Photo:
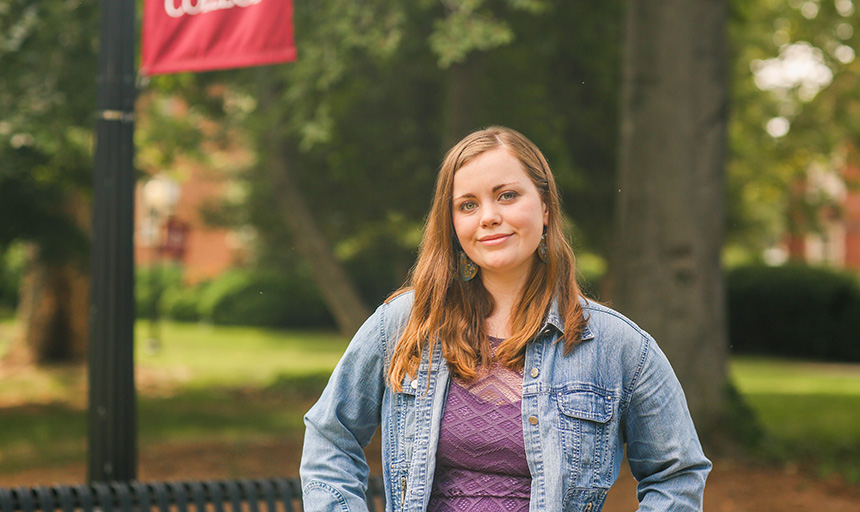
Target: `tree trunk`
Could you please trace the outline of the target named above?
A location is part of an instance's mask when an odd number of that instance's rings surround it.
[[[286,148],[289,143],[272,141],[268,150],[267,174],[274,189],[274,196],[278,202],[277,207],[293,237],[298,252],[310,265],[313,278],[319,291],[334,317],[341,332],[347,335],[353,335],[370,314],[368,310],[341,264],[335,258],[330,245],[320,230],[303,197],[297,187],[290,168],[290,159]]]
[[[8,355],[9,360],[15,363],[40,365],[53,363],[82,361],[86,354],[88,329],[89,277],[78,262],[48,263],[43,261],[36,246],[29,248],[28,261],[21,280],[19,305],[17,314],[20,323],[23,327]]]
[[[468,55],[464,62],[452,64],[445,72],[446,76],[446,86],[443,110],[442,154],[448,151],[452,146],[469,133],[479,128],[475,123],[478,98],[477,87],[477,82],[480,75],[483,61],[481,53],[474,51]]]
[[[18,309],[16,313],[21,328],[5,359],[13,363],[37,365],[83,361],[87,353],[89,331],[90,279],[88,267],[83,247],[69,245],[67,254],[44,254],[45,250],[34,243],[27,248],[26,263],[20,283]],[[84,233],[90,230],[91,206],[80,191],[69,191],[66,200],[65,211]]]
[[[724,284],[720,258],[724,231],[724,183],[728,100],[726,2],[719,0],[629,0],[627,4],[623,72],[617,221],[612,269],[612,296],[615,304],[654,336],[667,355],[685,389],[693,417],[703,435],[709,435],[724,414],[727,401],[727,359],[728,351]]]
[[[313,280],[324,301],[332,314],[341,333],[352,336],[369,316],[370,312],[341,264],[335,257],[332,249],[324,234],[320,230],[312,213],[299,189],[291,166],[293,161],[290,142],[278,136],[279,130],[271,128],[262,137],[265,155],[264,171],[268,182],[273,188],[277,209],[281,214],[293,238],[297,252],[310,266]],[[276,86],[261,79],[260,98],[262,112],[272,111],[277,104],[277,99],[283,92]]]

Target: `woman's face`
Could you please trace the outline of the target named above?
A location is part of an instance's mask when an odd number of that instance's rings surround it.
[[[548,219],[548,210],[541,198],[538,190],[527,174],[520,161],[503,148],[498,148],[483,153],[455,172],[453,183],[453,196],[452,213],[455,232],[464,251],[481,269],[485,279],[522,279],[527,275]]]

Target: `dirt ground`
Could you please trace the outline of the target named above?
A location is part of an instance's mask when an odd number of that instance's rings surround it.
[[[822,481],[798,469],[770,467],[731,459],[715,460],[715,467],[708,481],[705,497],[705,511],[717,512],[860,512],[860,486],[853,486],[837,480]],[[216,478],[242,478],[277,475],[296,476],[301,448],[297,442],[286,443],[270,441],[238,444],[226,444],[166,445],[140,450],[139,480],[192,480]],[[85,465],[81,462],[58,467],[29,469],[12,473],[4,472],[0,464],[0,486],[35,485],[82,482],[85,478]],[[636,509],[635,481],[625,469],[610,493],[603,511],[608,512],[632,511]],[[368,450],[372,471],[379,473],[378,447],[372,445]]]

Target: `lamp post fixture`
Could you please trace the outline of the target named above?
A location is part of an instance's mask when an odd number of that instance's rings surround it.
[[[150,292],[153,303],[149,319],[150,332],[146,343],[147,351],[157,352],[161,343],[159,320],[158,301],[162,291],[160,287],[161,283],[162,255],[167,243],[166,224],[179,198],[179,186],[172,180],[162,175],[157,175],[146,182],[142,190],[143,201],[148,213],[146,233],[151,255],[150,268]]]
[[[153,177],[146,182],[142,190],[144,202],[151,212],[155,212],[159,217],[163,219],[170,215],[179,199],[180,191],[178,184],[171,179],[163,175],[159,174]]]

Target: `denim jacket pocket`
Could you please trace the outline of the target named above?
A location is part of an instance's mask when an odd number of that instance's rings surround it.
[[[564,392],[559,394],[558,401],[559,408],[563,415],[571,419],[578,420],[585,420],[600,423],[607,423],[611,418],[613,409],[611,396],[607,393],[589,390],[573,390],[575,391]],[[571,423],[562,423],[562,429],[566,426],[571,426]]]
[[[602,390],[590,389],[576,389],[559,392],[556,396],[559,413],[559,425],[563,458],[568,475],[572,480],[568,483],[569,487],[582,488],[590,488],[600,484],[605,480],[601,475],[610,471],[611,461],[611,445],[610,438],[614,409],[614,401],[611,394]]]
[[[594,512],[602,509],[607,493],[607,489],[570,489],[565,496],[562,510],[566,512]]]

